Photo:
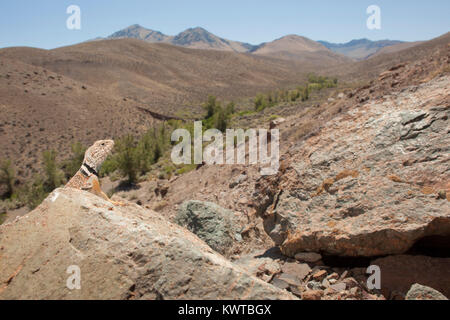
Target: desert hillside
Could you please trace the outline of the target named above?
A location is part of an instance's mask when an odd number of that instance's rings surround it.
[[[0,50],[0,57],[14,59],[35,66],[42,67],[75,80],[106,90],[108,94],[120,97],[130,97],[151,110],[172,114],[184,107],[193,107],[193,104],[204,101],[209,94],[230,100],[240,97],[252,96],[261,91],[283,86],[296,84],[303,80],[306,73],[338,63],[314,58],[302,64],[293,62],[264,57],[212,50],[196,50],[163,44],[156,44],[130,39],[120,39],[91,42],[47,51],[29,48],[10,48]]]
[[[47,299],[185,300],[189,299],[248,300],[448,300],[450,294],[450,33],[422,42],[356,40],[346,44],[319,42],[294,34],[258,45],[224,39],[196,26],[173,36],[134,25],[104,38],[49,50],[29,47],[9,47],[0,50],[0,300]],[[73,267],[81,272],[83,281],[67,282],[68,274]],[[255,129],[240,139],[227,129]],[[181,144],[176,135],[186,143],[182,150],[185,162],[175,160]],[[269,161],[275,170],[266,175]]]
[[[450,234],[449,134],[448,127],[450,101],[449,46],[446,50],[434,50],[432,55],[388,67],[367,85],[335,92],[326,100],[316,105],[295,104],[280,106],[292,114],[271,121],[271,126],[280,129],[282,140],[280,147],[280,169],[276,175],[260,176],[261,165],[202,165],[189,172],[169,177],[151,177],[125,189],[117,189],[113,199],[125,202],[120,207],[84,191],[67,188],[56,189],[31,213],[7,222],[0,227],[0,264],[0,299],[299,299],[308,300],[446,300],[450,294],[448,246]],[[75,264],[83,271],[84,283],[79,291],[70,291],[62,280],[68,261]],[[382,287],[370,287],[367,271],[369,265],[379,266],[382,276]],[[260,125],[270,125],[261,119]],[[104,178],[103,186],[111,182]]]
[[[383,50],[388,50],[393,47],[399,47],[400,44],[404,48],[409,47],[415,45],[415,43],[407,43],[400,41],[385,40],[375,41],[371,41],[367,39],[359,39],[344,43],[332,43],[325,41],[318,41],[332,51],[337,53],[342,54],[350,58],[357,60],[364,60],[374,55]],[[395,51],[396,49],[391,50]]]
[[[154,44],[132,39],[122,39],[91,42],[52,50],[19,47],[0,50],[0,89],[2,96],[0,121],[3,133],[1,139],[5,158],[12,159],[21,179],[30,178],[39,168],[41,152],[51,149],[60,150],[61,155],[67,154],[73,142],[78,141],[88,145],[94,141],[108,137],[117,138],[128,133],[139,135],[152,126],[155,114],[193,119],[203,116],[204,111],[201,105],[210,94],[229,101],[254,96],[259,92],[296,85],[304,82],[306,73],[328,63],[316,58],[303,64],[265,57],[211,50],[197,50],[162,44]]]
[[[387,52],[383,54],[375,55],[372,58],[343,66],[333,67],[328,70],[328,72],[339,75],[345,79],[362,80],[375,80],[378,74],[394,65],[417,61],[427,57],[431,59],[436,54],[443,56],[447,55],[450,41],[450,33],[446,33],[446,34],[428,41],[421,42],[411,47],[407,45],[403,44],[398,45],[401,50],[393,50],[393,52]],[[434,60],[430,60],[429,63],[434,64]]]
[[[333,52],[321,44],[304,37],[293,35],[289,35],[268,43],[261,44],[258,48],[252,51],[252,53],[258,55],[269,56],[307,63],[314,60],[319,66],[320,61],[328,65],[332,65],[339,61],[340,64],[352,61],[351,60],[342,55]]]

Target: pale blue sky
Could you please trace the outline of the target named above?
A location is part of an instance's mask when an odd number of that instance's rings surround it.
[[[200,26],[217,35],[224,38],[256,44],[273,40],[288,34],[297,34],[316,40],[326,40],[332,42],[346,42],[353,39],[366,38],[373,40],[387,39],[411,41],[431,39],[450,31],[450,0],[429,0],[425,1],[409,0],[322,0],[318,1],[286,0],[229,0],[225,1],[207,0],[176,1],[172,0],[130,0],[126,1],[110,0],[0,0],[0,47],[15,46],[30,46],[44,48],[53,48],[77,43],[100,36],[103,37],[130,25],[137,23],[145,27],[163,32],[169,35],[174,35],[190,27]],[[67,30],[66,25],[67,15],[66,10],[71,3],[81,7],[81,30]],[[366,8],[370,5],[378,5],[381,9],[381,30],[369,30],[366,26],[367,15]]]

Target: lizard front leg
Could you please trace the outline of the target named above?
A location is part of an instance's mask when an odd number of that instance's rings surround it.
[[[91,192],[92,193],[117,206],[125,206],[126,204],[122,202],[119,202],[111,200],[101,189],[100,183],[97,177],[96,176],[92,176],[89,180],[86,186],[87,191]]]

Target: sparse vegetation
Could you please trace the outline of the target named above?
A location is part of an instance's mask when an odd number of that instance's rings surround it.
[[[47,151],[44,151],[43,156],[44,170],[46,179],[44,181],[44,189],[49,192],[60,186],[64,183],[63,172],[59,169],[57,164],[56,159],[57,154],[55,150],[51,150]]]
[[[46,198],[50,191],[46,190],[44,186],[44,180],[41,175],[36,175],[31,182],[24,186],[21,196],[22,200],[30,209],[34,209],[36,207]]]
[[[176,129],[182,127],[192,131],[193,127],[184,124],[176,119],[163,123],[149,130],[139,138],[129,135],[123,137],[117,140],[114,152],[104,163],[100,172],[101,176],[110,175],[117,170],[121,177],[127,178],[127,184],[136,184],[140,178],[155,169],[157,163],[165,163],[168,157],[168,152],[172,144],[171,139],[171,132]],[[159,176],[162,178],[169,177],[178,169],[172,163],[163,165],[160,169]]]
[[[0,185],[4,186],[5,190],[5,191],[2,196],[2,198],[6,199],[11,197],[13,195],[14,189],[15,176],[15,172],[12,166],[11,160],[7,159],[9,160],[2,160],[0,164]]]
[[[215,96],[209,96],[207,102],[203,106],[207,113],[203,121],[203,125],[205,129],[215,128],[223,132],[228,128],[230,116],[235,112],[235,106],[234,102],[231,102],[226,105],[226,107],[222,107],[222,103],[218,101]]]
[[[260,93],[253,99],[254,109],[257,113],[267,108],[273,107],[281,103],[295,102],[299,100],[303,102],[309,100],[311,91],[316,90],[320,91],[325,88],[333,88],[337,86],[338,82],[338,78],[330,78],[322,76],[318,76],[312,73],[307,76],[308,82],[305,86],[297,86],[297,88],[292,90],[279,90],[272,92],[264,94]]]
[[[169,156],[168,152],[172,144],[170,137],[171,132],[178,128],[184,128],[193,133],[193,124],[177,120],[169,120],[149,130],[139,138],[130,134],[116,140],[116,146],[113,154],[104,163],[100,172],[100,177],[109,176],[113,179],[126,178],[128,184],[134,184],[143,179],[147,179],[149,172],[161,179],[168,179],[173,175],[180,175],[195,169],[196,165],[192,164],[184,165],[175,165],[168,160]],[[5,198],[14,200],[13,206],[19,201],[32,209],[38,205],[53,189],[60,186],[73,176],[82,164],[86,147],[78,142],[71,144],[72,156],[58,164],[56,159],[57,153],[53,149],[43,153],[44,175],[37,175],[26,185],[14,191],[14,171],[9,161],[2,161],[0,181],[6,191]],[[295,89],[280,89],[264,94],[260,93],[252,100],[253,109],[242,110],[238,111],[234,102],[223,103],[214,96],[210,95],[203,106],[206,113],[202,121],[204,130],[215,128],[223,132],[230,126],[231,118],[254,114],[283,103],[287,104],[298,101],[308,101],[311,91],[337,86],[337,80],[310,74],[306,85],[299,86]],[[271,115],[270,120],[276,119],[277,115]]]
[[[63,171],[66,179],[70,179],[79,169],[82,164],[84,159],[84,155],[87,148],[79,142],[76,142],[71,145],[72,157],[62,163],[61,168]]]

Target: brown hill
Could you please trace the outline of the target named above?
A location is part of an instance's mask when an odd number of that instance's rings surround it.
[[[130,101],[124,101],[113,96],[102,90],[38,66],[34,66],[15,60],[2,58],[0,65],[0,95],[2,99],[0,106],[0,141],[2,148],[2,158],[8,158],[12,160],[20,178],[28,178],[39,169],[43,151],[52,149],[57,150],[62,158],[67,154],[73,142],[79,141],[87,145],[101,138],[121,136],[126,133],[139,134],[154,123],[153,118],[136,109],[135,104]]]
[[[259,92],[303,82],[305,73],[313,71],[331,75],[338,75],[343,80],[354,81],[376,79],[381,72],[406,61],[415,61],[428,56],[434,52],[441,52],[444,56],[448,50],[450,37],[449,33],[438,38],[398,52],[380,55],[366,61],[339,64],[333,59],[326,59],[318,45],[305,46],[303,50],[315,58],[302,63],[263,56],[211,50],[196,50],[158,43],[151,43],[130,39],[96,41],[52,50],[46,50],[19,47],[0,50],[0,92],[2,96],[0,122],[3,157],[12,159],[21,177],[28,177],[39,168],[42,151],[48,149],[58,149],[62,155],[67,154],[71,143],[78,141],[88,144],[99,138],[114,138],[127,133],[141,133],[155,121],[151,114],[143,113],[142,108],[161,114],[197,117],[204,113],[200,105],[210,94],[229,100],[252,96]]]
[[[401,43],[390,46],[385,47],[381,49],[369,57],[370,58],[378,56],[382,54],[390,53],[394,53],[400,51],[410,48],[411,48],[420,44],[424,42],[422,41],[419,41],[415,42],[409,42]]]
[[[337,62],[342,63],[351,61],[351,59],[347,58],[342,55],[334,53],[318,42],[296,35],[289,35],[271,42],[262,44],[259,48],[252,52],[255,54],[285,59],[291,59],[304,62],[309,61],[322,62],[326,61],[329,65]]]
[[[191,109],[194,104],[205,100],[208,94],[213,94],[222,98],[231,99],[254,95],[258,92],[276,87],[295,84],[302,80],[305,73],[327,66],[336,65],[336,61],[325,60],[318,58],[302,64],[266,57],[211,50],[195,50],[159,43],[151,43],[130,39],[89,42],[48,51],[28,48],[11,48],[0,50],[0,56],[18,60],[31,65],[44,67],[52,71],[76,80],[105,90],[110,95],[120,97],[129,97],[145,105],[152,110],[167,113],[175,113],[182,107]]]
[[[27,178],[39,168],[42,151],[55,148],[63,155],[68,153],[71,143],[78,140],[88,145],[97,139],[112,138],[128,133],[140,134],[153,123],[152,114],[142,113],[142,108],[164,115],[177,115],[182,111],[190,117],[204,115],[200,104],[211,94],[228,100],[251,96],[259,92],[300,83],[306,72],[313,71],[320,65],[327,65],[327,62],[314,61],[302,65],[287,61],[252,55],[210,50],[196,50],[164,44],[149,43],[131,39],[122,39],[91,42],[50,50],[21,47],[0,49],[0,92],[2,97],[0,122],[2,133],[0,137],[4,157],[12,159],[20,177]]]
[[[436,38],[402,50],[380,54],[366,60],[353,63],[343,64],[339,66],[329,68],[327,72],[338,76],[342,79],[349,81],[366,81],[376,79],[380,73],[390,68],[401,64],[419,61],[428,57],[433,60],[432,56],[447,56],[450,45],[450,32]]]

